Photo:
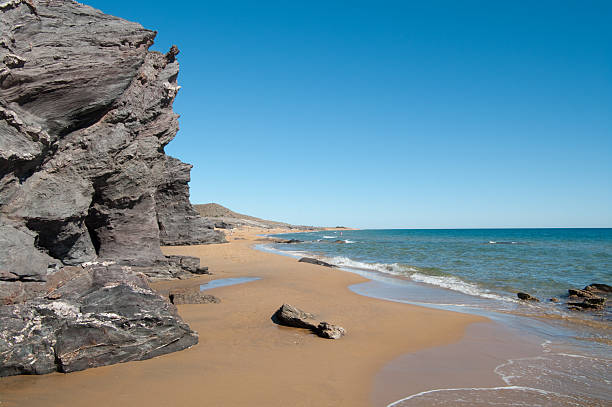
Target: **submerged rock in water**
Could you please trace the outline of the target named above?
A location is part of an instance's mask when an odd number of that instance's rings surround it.
[[[594,298],[599,297],[593,292],[588,290],[572,289],[568,289],[568,293],[569,297],[580,298]]]
[[[584,288],[585,291],[601,293],[612,293],[612,286],[605,284],[598,283],[594,283],[589,285]]]
[[[524,301],[528,301],[539,302],[539,299],[530,295],[530,294],[522,292],[518,292],[517,295],[518,298]]]
[[[569,309],[576,310],[601,310],[605,308],[606,302],[606,298],[597,297],[595,298],[587,298],[583,300],[585,301],[579,302],[568,302],[567,305]]]
[[[336,267],[336,266],[326,262],[317,259],[305,257],[299,259],[298,262],[301,262],[313,264],[328,267]]]

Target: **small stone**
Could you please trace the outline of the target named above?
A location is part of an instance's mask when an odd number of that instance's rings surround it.
[[[559,298],[553,297],[548,300],[550,302],[557,303],[561,300],[557,299]]]
[[[323,338],[334,339],[338,339],[346,334],[346,332],[344,328],[340,326],[327,323],[328,322],[321,322],[317,327],[317,334]]]
[[[517,295],[518,298],[524,301],[528,301],[539,302],[539,300],[535,297],[534,297],[529,294],[522,292],[518,292]]]

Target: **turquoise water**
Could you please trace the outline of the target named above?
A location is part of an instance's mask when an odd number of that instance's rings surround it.
[[[590,312],[571,311],[567,307],[567,289],[582,288],[592,283],[612,284],[612,229],[462,229],[458,230],[383,230],[327,231],[275,235],[285,239],[300,239],[301,243],[268,245],[268,249],[296,257],[310,256],[332,263],[343,269],[366,276],[373,281],[350,287],[357,293],[384,299],[483,315],[502,323],[520,337],[525,332],[541,339],[541,354],[504,362],[490,374],[500,376],[507,385],[497,388],[435,389],[397,401],[395,406],[422,405],[483,405],[602,406],[612,405],[612,315],[610,305],[604,311]],[[529,303],[517,300],[516,292],[528,292],[540,299],[539,303]],[[560,298],[560,303],[546,301],[553,297]]]
[[[516,299],[516,292],[527,292],[544,301],[552,297],[563,298],[569,288],[581,288],[592,283],[603,283],[612,284],[612,229],[484,229],[472,230],[463,229],[459,230],[374,230],[340,231],[286,234],[281,237],[303,240],[305,242],[288,245],[278,244],[274,248],[285,251],[301,252],[319,257],[341,266],[374,271],[456,291],[473,296],[507,301]],[[339,239],[346,243],[331,243]]]

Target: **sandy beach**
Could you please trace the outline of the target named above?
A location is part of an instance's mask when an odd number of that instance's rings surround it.
[[[339,270],[298,262],[294,259],[253,249],[263,230],[245,229],[228,236],[230,243],[196,246],[164,247],[164,253],[198,256],[213,274],[187,280],[152,283],[153,288],[161,292],[177,287],[195,286],[216,279],[239,277],[259,277],[256,281],[212,289],[208,292],[221,299],[220,304],[178,305],[179,313],[199,335],[199,343],[189,349],[148,360],[96,368],[74,373],[0,378],[0,406],[99,406],[120,405],[143,406],[288,406],[359,406],[382,405],[384,397],[372,396],[375,378],[388,363],[403,355],[460,342],[470,324],[488,321],[481,317],[419,307],[364,297],[350,291],[348,286],[366,281],[363,277]],[[348,334],[339,340],[322,339],[305,330],[278,326],[272,322],[271,316],[282,303],[289,303],[315,315],[318,319],[342,325]],[[412,384],[410,391],[426,391],[429,384],[423,381]],[[381,382],[376,383],[377,394],[381,395]]]

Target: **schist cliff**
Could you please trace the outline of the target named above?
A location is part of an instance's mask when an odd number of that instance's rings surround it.
[[[174,306],[149,288],[149,279],[181,278],[200,272],[198,259],[163,256],[159,245],[216,243],[226,241],[223,234],[214,230],[214,225],[198,215],[189,202],[188,180],[191,166],[164,154],[164,148],[178,132],[178,117],[171,108],[178,89],[178,49],[174,46],[165,54],[148,50],[157,34],[138,25],[69,0],[0,0],[0,327],[0,376],[72,371],[131,360],[144,359],[190,347],[199,337],[179,317]]]

